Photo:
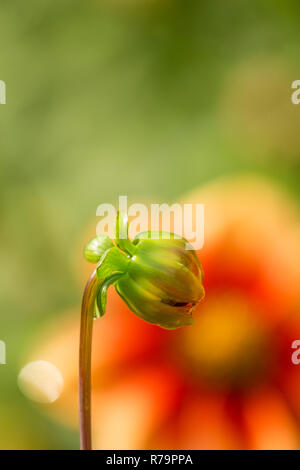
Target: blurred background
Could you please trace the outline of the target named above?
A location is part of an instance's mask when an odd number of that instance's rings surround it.
[[[300,107],[291,103],[291,83],[299,77],[299,0],[204,1],[194,0],[33,0],[2,0],[0,8],[0,78],[7,84],[7,105],[0,105],[0,167],[1,254],[0,275],[0,339],[7,343],[7,365],[0,366],[0,449],[74,449],[78,447],[75,395],[77,350],[77,326],[83,286],[88,270],[81,260],[83,245],[96,230],[96,207],[103,202],[116,203],[119,195],[127,194],[132,202],[167,202],[189,200],[207,204],[208,222],[207,249],[202,256],[207,279],[207,301],[203,310],[216,314],[216,324],[226,325],[215,341],[224,341],[228,359],[208,359],[203,344],[209,348],[213,325],[204,324],[183,353],[186,333],[157,333],[137,319],[131,320],[144,338],[154,338],[146,352],[138,343],[132,357],[126,348],[129,333],[123,324],[113,353],[107,343],[96,347],[98,354],[108,357],[106,366],[95,359],[96,421],[106,423],[107,434],[95,425],[95,446],[110,448],[232,448],[299,447],[297,399],[289,397],[289,405],[283,412],[278,399],[266,394],[253,398],[243,417],[245,436],[240,441],[236,405],[254,385],[229,378],[237,366],[251,371],[268,344],[287,344],[297,336],[299,242],[300,166]],[[37,406],[20,393],[16,381],[19,370],[30,358],[55,360],[65,374],[66,386],[61,406]],[[150,390],[156,406],[136,399],[140,410],[122,400],[124,386],[131,397],[138,390]],[[257,357],[245,365],[237,364],[231,349],[242,347],[246,342]],[[278,339],[278,321],[289,314],[297,326]],[[210,304],[210,293],[230,284],[223,305]],[[287,384],[288,360],[272,377],[272,385]],[[231,326],[240,309],[247,312],[238,332],[231,336]],[[166,361],[171,380],[164,385],[156,363]],[[252,310],[263,312],[263,331],[250,319]],[[300,371],[294,365],[291,389],[279,392],[285,396],[295,389]],[[215,430],[203,429],[196,433],[199,422],[214,423]],[[232,232],[213,224],[222,219],[223,227],[230,219]],[[250,235],[254,232],[261,242],[258,253]],[[101,415],[102,391],[105,396],[106,414]],[[116,434],[123,422],[125,440]],[[236,337],[246,338],[242,345],[233,345]],[[126,356],[131,368],[124,377],[125,364]],[[273,406],[264,417],[265,401]],[[138,423],[139,410],[149,413]],[[120,327],[111,322],[111,336]],[[236,242],[227,259],[223,253]],[[232,229],[237,220],[244,231]],[[174,395],[171,401],[168,387],[172,384]],[[219,242],[209,244],[209,235]],[[119,351],[122,361],[112,356]],[[229,280],[225,267],[231,266]],[[124,426],[135,422],[135,429]],[[259,278],[259,287],[252,281]],[[64,366],[59,362],[66,355]]]

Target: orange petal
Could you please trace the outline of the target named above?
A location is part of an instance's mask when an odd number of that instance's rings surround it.
[[[238,288],[246,289],[247,295],[252,296],[263,306],[262,311],[269,321],[277,323],[296,305],[299,299],[300,269],[300,225],[299,214],[295,202],[268,180],[249,175],[244,176],[221,178],[189,194],[183,199],[183,203],[205,203],[205,240],[203,248],[199,254],[204,266],[207,297],[211,288]]]
[[[105,390],[94,395],[92,405],[94,448],[103,449],[146,449],[150,437],[157,432],[176,407],[180,395],[181,383],[176,373],[167,367],[160,365],[156,366],[144,367],[124,377]]]
[[[300,428],[295,418],[289,409],[286,402],[280,394],[275,390],[268,388],[256,393],[249,397],[245,408],[244,415],[246,424],[249,434],[249,448],[261,450],[291,450],[300,448]]]
[[[241,434],[239,428],[231,418],[226,402],[225,396],[211,393],[200,393],[199,395],[189,398],[182,410],[182,416],[179,424],[180,434],[180,449],[223,450],[242,448],[242,443]]]

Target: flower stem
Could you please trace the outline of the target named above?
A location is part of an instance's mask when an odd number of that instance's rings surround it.
[[[92,340],[93,323],[95,300],[98,288],[100,282],[98,278],[95,270],[90,277],[86,285],[82,301],[81,316],[80,339],[79,362],[79,403],[80,425],[80,448],[83,450],[92,450],[91,423],[91,362]]]

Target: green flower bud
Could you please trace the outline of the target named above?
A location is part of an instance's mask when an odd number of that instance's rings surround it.
[[[128,227],[127,218],[118,215],[115,245],[107,249],[102,256],[97,267],[97,277],[102,280],[96,300],[96,314],[100,316],[105,313],[107,288],[112,284],[133,313],[147,321],[168,329],[173,329],[193,323],[192,312],[199,301],[204,297],[203,278],[203,271],[199,260],[195,252],[186,240],[173,234],[169,234],[161,232],[145,232],[138,235],[132,243],[128,238]],[[94,258],[90,251],[92,244],[88,244],[90,260]],[[97,253],[101,252],[101,248],[97,247]]]

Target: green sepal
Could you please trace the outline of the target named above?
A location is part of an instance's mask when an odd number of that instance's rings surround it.
[[[128,235],[128,226],[129,228],[128,218],[127,214],[123,214],[118,211],[116,223],[116,245],[123,251],[127,253],[132,256],[134,254],[135,250],[131,241],[129,240]]]
[[[114,273],[119,272],[123,273],[126,272],[127,268],[130,258],[116,247],[114,246],[106,251],[102,257],[97,267],[97,277],[104,281]]]
[[[120,279],[120,277],[124,274],[121,272],[116,272],[107,278],[105,280],[101,285],[97,294],[96,300],[95,303],[95,318],[99,318],[103,316],[105,313],[106,306],[107,300],[107,293],[108,287],[118,280]]]
[[[100,317],[104,315],[106,306],[107,294],[108,287],[116,281],[126,272],[127,268],[130,258],[116,247],[114,246],[106,251],[102,257],[97,268],[97,277],[102,281],[99,288],[96,299],[95,304],[95,316]]]
[[[109,249],[114,246],[112,241],[111,240],[108,236],[103,234],[103,235],[100,234],[92,239],[88,242],[84,249],[84,255],[87,261],[91,262],[92,263],[98,263],[101,258],[105,252]]]

